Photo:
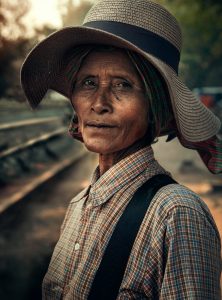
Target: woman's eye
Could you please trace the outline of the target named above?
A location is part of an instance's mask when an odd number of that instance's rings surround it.
[[[118,90],[128,90],[132,88],[132,84],[127,81],[122,81],[114,83],[114,88]]]
[[[96,87],[96,85],[95,81],[94,81],[90,79],[87,79],[82,82],[82,86],[88,88],[92,88]]]

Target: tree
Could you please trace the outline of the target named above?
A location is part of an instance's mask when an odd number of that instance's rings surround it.
[[[1,0],[0,5],[0,24],[1,28],[0,49],[0,98],[5,97],[8,99],[12,98],[18,101],[24,101],[24,96],[20,84],[20,69],[25,56],[38,40],[51,33],[55,29],[47,26],[40,28],[34,28],[35,34],[30,38],[28,35],[28,28],[23,22],[23,18],[28,12],[30,7],[28,0],[21,1],[17,0]]]
[[[2,46],[5,41],[14,40],[22,36],[26,30],[25,26],[22,21],[22,17],[28,12],[29,8],[29,2],[26,0],[22,1],[22,2],[18,0],[1,0],[0,5],[0,34],[1,32],[0,39],[0,47],[3,47]]]
[[[188,86],[193,87],[213,85],[214,86],[221,86],[222,70],[222,2],[219,0],[160,0],[160,2],[168,8],[176,17],[181,25],[183,34],[183,48],[181,60],[181,74]]]
[[[22,22],[22,17],[28,12],[29,8],[29,3],[26,1],[22,1],[1,0],[0,5],[0,69],[0,97],[4,96],[7,90],[12,88],[14,85],[14,90],[18,90],[18,84],[19,80],[17,72],[15,71],[17,67],[16,64],[16,58],[20,56],[23,51],[25,44],[26,40],[24,37],[26,30],[25,26]]]
[[[60,4],[60,8],[63,12],[62,16],[63,26],[73,26],[78,25],[82,23],[85,16],[88,11],[91,7],[92,6],[92,2],[88,0],[82,0],[80,4],[79,5],[73,4],[75,3],[71,0],[66,0],[61,3]]]

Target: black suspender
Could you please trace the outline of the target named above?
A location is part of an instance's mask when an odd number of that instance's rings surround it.
[[[160,188],[168,184],[176,183],[172,178],[164,174],[160,174],[153,177],[143,184],[135,193],[131,200],[126,207],[116,226],[108,244],[101,262],[94,279],[88,298],[88,300],[114,300],[117,298],[119,289],[122,281],[125,270],[133,245],[141,224],[151,201],[153,197]]]

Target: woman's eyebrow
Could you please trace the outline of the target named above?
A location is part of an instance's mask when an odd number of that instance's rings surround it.
[[[98,78],[98,76],[90,74],[91,73],[85,73],[78,75],[77,73],[77,78],[76,76],[77,80],[79,80],[89,78]]]
[[[135,83],[135,80],[133,76],[129,76],[129,74],[112,74],[111,73],[110,78],[115,79],[123,80],[128,81],[132,83]]]
[[[122,76],[112,76],[112,78],[116,79],[125,80],[132,81],[129,77],[125,76],[124,77]]]
[[[131,74],[126,73],[123,73],[119,74],[113,74],[112,77],[113,78],[124,80],[126,80],[133,84],[138,84],[138,80],[136,74],[129,73]],[[142,84],[142,79],[140,79],[140,80]]]

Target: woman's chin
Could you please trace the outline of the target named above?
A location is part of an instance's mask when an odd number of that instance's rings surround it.
[[[98,139],[99,140],[89,141],[84,141],[84,144],[87,149],[88,150],[95,153],[102,154],[109,154],[118,151],[118,149],[115,149],[114,145],[113,145],[112,141],[106,141]]]
[[[100,146],[102,145],[97,145],[85,144],[85,146],[87,149],[88,150],[95,153],[102,154],[107,154],[113,152],[108,148],[110,147]]]

